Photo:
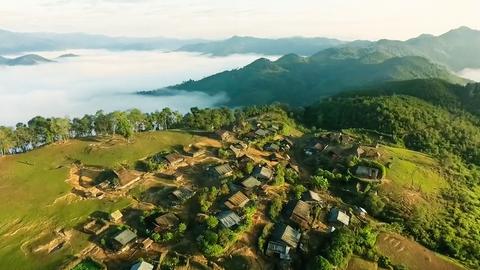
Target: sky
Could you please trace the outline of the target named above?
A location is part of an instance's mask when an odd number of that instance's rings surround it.
[[[199,38],[220,39],[235,35],[267,37],[310,36],[321,36],[338,38],[346,40],[365,39],[375,40],[383,38],[404,40],[425,33],[438,35],[461,25],[480,30],[480,0],[474,0],[288,0],[2,0],[0,7],[0,29],[24,32],[82,32],[104,34],[118,36],[159,36],[185,38]]]

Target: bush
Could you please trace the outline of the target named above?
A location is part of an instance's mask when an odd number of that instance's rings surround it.
[[[271,202],[268,213],[270,218],[275,221],[278,218],[283,207],[283,202],[281,197],[277,196],[275,196]]]

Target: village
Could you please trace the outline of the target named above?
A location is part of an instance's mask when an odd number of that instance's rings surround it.
[[[118,168],[112,169],[90,168],[77,164],[74,177],[70,179],[73,193],[83,199],[114,199],[123,196],[131,196],[138,202],[134,205],[108,213],[94,212],[89,219],[78,226],[82,232],[89,235],[90,248],[65,265],[63,269],[85,269],[78,266],[94,264],[100,269],[202,269],[206,268],[223,269],[227,263],[234,264],[237,269],[291,269],[295,265],[299,265],[316,241],[342,227],[353,227],[368,223],[370,218],[366,210],[357,205],[342,201],[325,190],[330,178],[324,171],[311,168],[324,168],[337,173],[333,178],[345,178],[348,184],[340,183],[341,189],[350,192],[363,192],[381,182],[385,175],[385,168],[375,160],[380,157],[375,145],[361,146],[351,136],[337,132],[326,132],[306,138],[290,136],[284,132],[282,124],[268,119],[251,119],[249,123],[213,132],[203,141],[195,144],[179,146],[171,151],[162,152],[138,161],[135,168]],[[235,261],[236,254],[242,254],[251,261]]]

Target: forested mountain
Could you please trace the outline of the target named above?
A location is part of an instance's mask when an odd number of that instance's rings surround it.
[[[361,58],[367,52],[377,52],[383,54],[387,57],[411,56],[413,55],[426,57],[434,62],[444,65],[453,70],[458,71],[467,68],[476,68],[480,67],[480,53],[478,49],[480,46],[480,31],[471,29],[467,27],[460,27],[439,36],[424,34],[406,41],[386,40],[386,39],[375,42],[353,42],[341,47],[333,48],[328,54],[341,58],[345,57],[350,58]]]
[[[480,91],[479,84],[470,84],[464,87],[437,80],[416,80],[410,81],[389,83],[370,90],[345,93],[320,102],[306,108],[304,120],[310,126],[332,129],[357,128],[370,129],[393,135],[398,142],[405,144],[408,148],[437,155],[441,154],[452,153],[461,157],[467,162],[480,165],[480,120],[478,113]]]
[[[159,37],[145,38],[110,37],[110,36],[76,33],[59,34],[55,33],[23,33],[0,30],[0,54],[7,54],[23,52],[56,50],[75,49],[100,49],[123,50],[147,50],[160,49],[171,50],[187,44],[202,42],[203,40],[196,39],[186,40]]]
[[[407,80],[422,78],[439,78],[454,83],[465,84],[467,81],[449,72],[446,68],[431,62],[425,58],[416,56],[397,57],[389,58],[380,52],[364,52],[361,58],[339,57],[336,51],[326,50],[309,57],[303,57],[293,54],[286,55],[275,61],[262,58],[257,60],[241,69],[223,72],[197,81],[188,81],[172,87],[176,89],[195,91],[200,91],[210,94],[225,92],[231,100],[226,105],[266,104],[277,101],[295,105],[307,105],[320,98],[330,96],[349,89],[389,81]],[[159,94],[162,90],[143,93],[152,95]]]
[[[324,38],[320,37],[312,38],[295,37],[289,38],[272,39],[251,37],[234,36],[228,39],[219,41],[192,44],[186,45],[177,50],[181,51],[198,52],[215,55],[216,56],[224,56],[232,54],[237,54],[250,53],[268,55],[283,55],[291,53],[302,55],[310,55],[324,49],[337,46],[345,43],[346,42],[336,39]]]
[[[28,65],[34,65],[42,63],[55,62],[38,55],[34,54],[29,54],[27,55],[26,55],[14,58],[5,58],[0,56],[0,66],[3,65],[11,66]]]

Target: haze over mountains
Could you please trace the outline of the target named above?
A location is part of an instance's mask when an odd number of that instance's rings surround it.
[[[149,38],[110,37],[110,36],[79,33],[68,33],[64,34],[54,33],[23,33],[0,30],[0,54],[10,54],[35,51],[47,51],[73,49],[98,49],[121,50],[152,50],[156,49],[167,50],[171,50],[176,49],[184,45],[204,41],[200,39],[181,39],[157,37]]]
[[[465,84],[469,81],[460,77],[451,72],[469,68],[480,67],[480,31],[473,30],[465,27],[461,27],[439,36],[424,35],[405,41],[380,40],[376,42],[358,41],[323,50],[309,57],[302,57],[295,54],[288,54],[275,61],[260,59],[240,69],[222,72],[198,81],[188,81],[171,88],[193,91],[200,91],[211,94],[225,93],[231,98],[227,105],[235,106],[253,104],[263,104],[278,101],[294,105],[305,105],[324,97],[334,95],[340,92],[389,81],[438,78],[455,84]],[[157,95],[163,90],[158,90],[141,94]]]
[[[55,62],[53,61],[38,55],[34,54],[27,54],[29,55],[24,55],[19,57],[11,58],[7,58],[0,56],[0,66],[4,65],[9,66],[31,65],[35,65],[37,64]]]

